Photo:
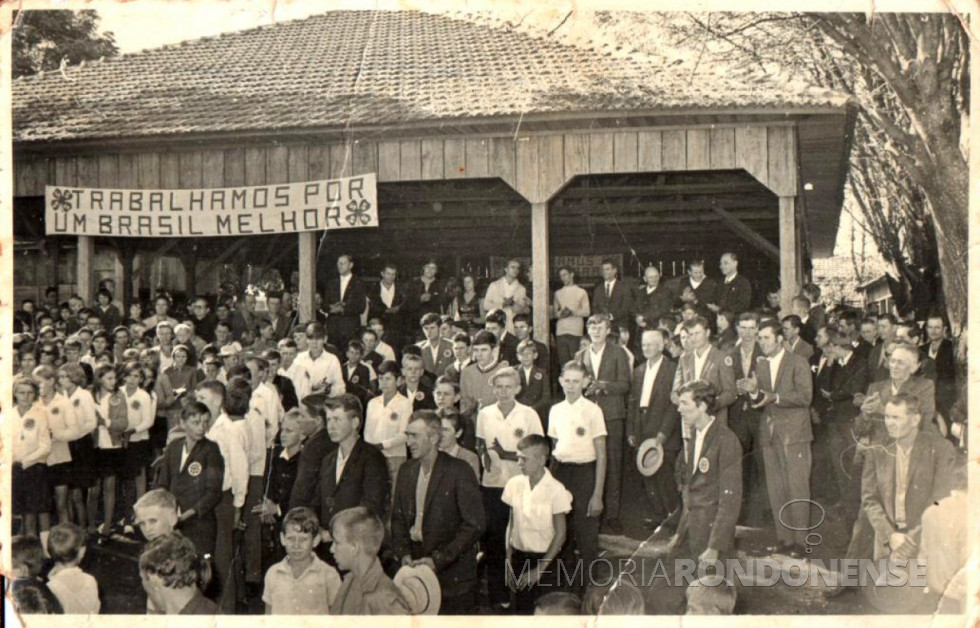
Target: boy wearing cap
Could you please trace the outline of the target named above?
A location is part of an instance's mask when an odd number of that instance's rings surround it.
[[[546,588],[536,586],[566,541],[566,516],[572,509],[572,497],[565,487],[553,477],[546,467],[550,450],[548,439],[542,435],[532,434],[523,437],[518,443],[518,464],[521,474],[508,480],[502,494],[502,501],[510,507],[506,544],[506,585],[516,593],[515,610],[517,614],[533,615],[535,601]]]
[[[599,406],[581,395],[589,378],[584,366],[576,361],[570,361],[563,366],[560,382],[565,394],[565,400],[550,408],[548,436],[553,440],[551,469],[555,478],[569,490],[573,497],[573,506],[568,535],[572,542],[566,545],[566,563],[573,564],[574,558],[570,552],[575,549],[584,569],[588,569],[598,552],[599,518],[603,512],[604,483],[606,475],[606,429],[603,413]]]
[[[440,315],[430,312],[422,317],[420,323],[425,339],[420,345],[424,368],[433,378],[437,378],[445,373],[447,367],[453,363],[454,355],[452,342],[440,336]]]
[[[520,386],[519,376],[514,369],[506,367],[490,375],[490,384],[498,402],[480,409],[476,423],[476,448],[484,467],[481,488],[486,516],[486,528],[483,543],[487,567],[490,602],[506,607],[509,603],[504,576],[506,553],[505,539],[507,527],[508,512],[501,500],[503,490],[508,480],[519,474],[517,443],[528,434],[543,435],[540,419],[533,409],[517,402],[515,398]]]

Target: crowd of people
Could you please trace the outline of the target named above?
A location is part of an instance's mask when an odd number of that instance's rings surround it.
[[[422,612],[436,587],[439,614],[472,614],[483,578],[492,612],[525,614],[567,607],[587,591],[583,583],[547,581],[557,564],[591,566],[599,554],[599,534],[622,534],[624,517],[639,512],[646,530],[672,530],[670,555],[708,561],[733,556],[736,524],[751,520],[774,528],[772,551],[803,557],[814,498],[852,533],[849,557],[912,556],[937,549],[927,510],[959,490],[956,450],[966,447],[965,386],[942,315],[917,322],[844,309],[826,314],[814,284],[792,299],[792,312],[780,312],[778,288],[758,300],[732,252],[721,256],[719,281],[707,276],[703,262],[691,262],[686,275],[666,281],[652,264],[634,284],[608,259],[591,294],[577,284],[574,269],[562,267],[550,314],[554,324],[550,338],[533,338],[530,300],[516,259],[480,294],[474,276],[441,283],[435,262],[425,263],[420,277],[401,283],[395,264],[385,265],[377,284],[363,281],[350,254],[337,258],[337,273],[318,296],[315,320],[299,320],[291,294],[247,292],[234,304],[196,295],[178,312],[166,293],[157,294],[148,317],[137,302],[120,307],[111,284],[101,286],[93,303],[76,294],[62,304],[52,288],[41,304],[26,299],[15,316],[14,405],[4,412],[13,425],[13,510],[20,532],[12,547],[23,607],[67,613],[100,611],[95,584],[78,566],[88,546],[122,533],[148,542],[138,562],[149,613],[389,614]],[[623,477],[635,465],[642,474],[645,503],[623,504]],[[929,576],[948,584],[958,562],[948,559]],[[704,606],[693,586],[674,613]],[[624,583],[607,595],[633,596]]]

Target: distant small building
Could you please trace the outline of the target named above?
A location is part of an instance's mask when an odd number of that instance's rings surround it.
[[[889,279],[885,273],[875,278],[858,286],[857,290],[861,295],[863,299],[863,306],[866,312],[873,312],[878,314],[891,313],[895,307],[895,303]]]

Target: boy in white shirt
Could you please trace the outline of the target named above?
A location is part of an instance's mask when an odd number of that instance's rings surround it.
[[[263,598],[267,615],[329,615],[329,608],[341,586],[341,579],[336,569],[317,557],[312,550],[320,541],[318,517],[311,509],[301,507],[290,510],[284,517],[280,539],[286,553],[286,558],[270,567],[265,576]]]
[[[547,437],[532,434],[524,437],[518,444],[518,463],[522,474],[509,479],[502,494],[502,501],[511,507],[506,542],[507,565],[506,578],[508,587],[516,594],[515,613],[527,615],[533,614],[535,600],[552,585],[537,586],[560,551],[566,539],[566,514],[572,510],[572,497],[565,487],[552,476],[546,467],[550,450]],[[551,573],[560,573],[552,568]]]
[[[509,479],[520,474],[518,463],[517,443],[528,434],[543,435],[540,419],[533,409],[516,401],[516,395],[520,388],[520,379],[516,369],[505,367],[490,375],[490,386],[498,402],[480,409],[476,423],[476,448],[483,466],[481,488],[486,516],[486,526],[483,543],[487,565],[490,602],[502,609],[509,609],[509,599],[504,578],[506,557],[505,542],[509,512],[501,500],[504,487]]]
[[[603,489],[606,472],[606,429],[602,411],[599,406],[581,395],[589,376],[580,362],[570,361],[563,366],[560,382],[565,394],[565,400],[552,407],[549,416],[549,435],[554,443],[551,469],[555,478],[569,490],[573,497],[573,509],[568,536],[574,541],[567,546],[569,552],[574,548],[586,571],[597,556],[599,523],[603,508]],[[573,565],[574,556],[567,552],[567,564]],[[569,567],[569,573],[574,573],[574,567]]]
[[[47,551],[54,563],[48,577],[48,586],[58,599],[62,606],[65,614],[98,614],[101,606],[98,594],[98,586],[95,578],[80,569],[79,564],[85,556],[85,540],[80,528],[73,523],[61,523],[51,528],[47,543]]]
[[[412,402],[398,391],[398,383],[401,372],[397,363],[393,361],[385,361],[378,368],[378,381],[381,393],[367,404],[364,437],[365,442],[374,445],[380,449],[385,457],[393,487],[397,476],[398,470],[407,458],[406,442],[407,438],[405,432],[413,411]]]

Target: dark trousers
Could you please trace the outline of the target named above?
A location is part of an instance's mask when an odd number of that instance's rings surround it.
[[[222,500],[214,509],[217,527],[214,556],[215,572],[214,576],[221,592],[222,611],[233,615],[235,609],[234,604],[236,597],[226,590],[234,585],[234,580],[230,572],[234,550],[234,514],[233,497],[230,490],[222,492]],[[229,604],[231,608],[225,608],[225,604]]]
[[[656,473],[651,476],[643,476],[642,480],[647,496],[651,502],[653,519],[658,522],[665,520],[678,506],[680,499],[674,475],[674,468],[679,451],[665,450],[663,463]]]
[[[606,444],[607,450],[607,463],[604,487],[604,517],[608,520],[619,519],[622,488],[622,475],[625,423],[623,419],[611,420],[607,418],[606,422],[607,438]]]
[[[253,509],[261,503],[263,496],[263,476],[249,476],[248,485],[248,490],[242,515],[246,525],[244,538],[245,542],[245,582],[250,583],[259,583],[263,581],[261,539],[261,521],[258,515],[252,513]]]
[[[489,600],[491,604],[506,602],[510,599],[505,581],[506,545],[506,530],[509,522],[510,508],[501,500],[503,488],[491,488],[481,486],[486,524],[485,531],[482,540],[482,547],[484,554],[483,562],[486,566]]]
[[[542,577],[538,584],[545,586],[535,586],[528,589],[518,589],[515,593],[514,614],[523,615],[533,615],[535,602],[539,597],[549,592],[557,590],[553,587],[549,587],[550,583],[547,578]],[[522,572],[530,570],[538,566],[538,561],[544,557],[544,553],[525,552],[514,548],[510,561],[509,567],[512,571],[515,581],[520,578]]]
[[[564,334],[556,337],[558,366],[559,372],[564,364],[574,359],[576,354],[579,350],[582,336],[576,336]]]
[[[854,452],[856,437],[853,433],[853,421],[834,421],[827,424],[825,431],[826,447],[832,472],[829,479],[836,482],[837,505],[843,517],[843,522],[848,530],[853,527],[861,506],[861,484],[862,468],[855,463]]]
[[[770,510],[765,475],[765,464],[761,446],[758,443],[758,435],[761,413],[750,408],[743,408],[744,400],[740,396],[729,410],[729,426],[739,440],[743,452],[742,467],[743,488],[740,521],[757,525],[769,521],[768,511]]]
[[[178,524],[177,529],[185,536],[192,541],[200,554],[207,554],[213,556],[215,549],[216,526],[215,513],[213,511],[200,515],[196,515]]]
[[[596,466],[594,462],[582,464],[561,463],[556,461],[553,467],[553,475],[572,495],[573,499],[571,516],[568,522],[567,541],[563,551],[563,559],[569,572],[573,572],[576,558],[574,551],[578,552],[578,559],[583,561],[582,567],[587,575],[591,563],[598,555],[599,517],[588,517],[588,504],[595,486],[596,476]]]
[[[446,616],[473,615],[477,613],[476,592],[472,590],[465,593],[442,598],[438,614]]]

